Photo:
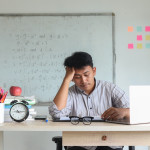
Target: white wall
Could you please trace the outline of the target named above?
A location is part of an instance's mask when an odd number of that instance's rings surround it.
[[[150,25],[150,10],[149,8],[150,4],[150,0],[91,0],[75,0],[77,1],[71,0],[0,0],[0,13],[86,13],[99,12],[97,13],[106,12],[114,12],[116,17],[115,18],[115,28],[116,54],[117,58],[116,67],[116,83],[128,93],[128,86],[131,84],[150,84],[150,80],[149,78],[150,72],[148,66],[150,62],[149,61],[150,52],[146,53],[142,53],[145,49],[137,51],[132,51],[127,49],[127,46],[129,38],[134,41],[135,37],[127,32],[127,27],[130,26],[139,26],[137,25],[143,26]],[[16,146],[12,144],[11,150],[15,149],[17,150]],[[6,141],[5,140],[5,150],[11,149],[6,145]],[[5,136],[8,138],[13,136],[9,133]],[[139,147],[139,149],[147,149],[147,147]],[[28,149],[25,144],[23,150]],[[45,147],[49,146],[48,141]],[[49,136],[45,135],[45,140]],[[9,139],[11,144],[13,141]],[[33,139],[34,143],[39,143],[35,142]],[[15,135],[16,137],[19,135]],[[39,148],[34,148],[37,149]]]

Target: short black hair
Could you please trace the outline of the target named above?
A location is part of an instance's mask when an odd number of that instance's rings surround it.
[[[80,69],[86,66],[91,66],[93,69],[93,61],[91,55],[86,52],[76,52],[74,53],[70,56],[66,58],[64,62],[64,66],[71,67],[71,68],[74,67],[76,69]]]

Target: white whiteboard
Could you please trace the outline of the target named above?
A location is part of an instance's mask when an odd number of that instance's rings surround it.
[[[30,96],[35,95],[35,96],[39,102],[47,102],[53,99],[57,92],[62,82],[65,72],[63,65],[64,59],[75,51],[84,51],[88,52],[93,56],[94,64],[97,68],[97,73],[96,78],[113,82],[114,80],[114,74],[113,43],[113,24],[112,15],[104,15],[100,14],[90,15],[86,15],[56,15],[34,16],[30,15],[24,16],[0,16],[0,62],[1,66],[0,77],[0,87],[2,87],[6,90],[9,90],[10,86],[20,86],[22,89],[22,96]]]

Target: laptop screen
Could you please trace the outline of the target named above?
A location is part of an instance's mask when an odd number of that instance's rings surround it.
[[[133,124],[142,123],[146,123],[150,122],[150,86],[130,86],[129,89],[130,108],[130,123]]]

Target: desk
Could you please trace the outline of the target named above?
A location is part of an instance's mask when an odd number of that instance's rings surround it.
[[[3,132],[6,131],[62,131],[63,135],[63,145],[70,146],[77,146],[75,145],[82,146],[98,146],[107,145],[111,146],[128,145],[143,145],[147,146],[150,145],[150,124],[132,125],[125,125],[109,123],[101,122],[94,122],[90,125],[83,125],[83,123],[82,122],[77,125],[72,125],[71,123],[67,122],[54,122],[50,121],[47,123],[44,121],[26,121],[21,123],[11,122],[0,124],[0,150],[3,150]],[[103,136],[106,136],[106,140],[103,139]]]

